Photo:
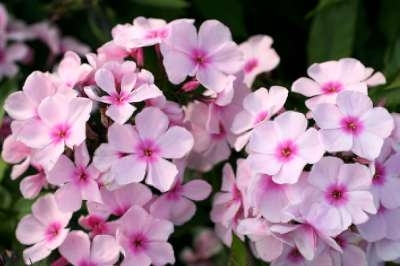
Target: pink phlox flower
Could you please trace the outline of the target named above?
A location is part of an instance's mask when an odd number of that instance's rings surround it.
[[[42,166],[34,165],[33,166],[37,171],[37,173],[35,174],[23,177],[23,178],[20,183],[20,190],[23,197],[28,199],[32,199],[38,196],[42,189],[48,185],[48,184],[45,171]]]
[[[306,106],[313,111],[320,103],[330,103],[335,104],[338,93],[345,91],[357,91],[367,96],[367,86],[373,86],[386,83],[386,81],[382,73],[378,72],[371,77],[373,70],[372,68],[367,68],[359,61],[353,58],[344,58],[337,61],[330,61],[314,64],[309,67],[307,73],[312,79],[304,77],[300,78],[293,83],[292,87],[292,91],[299,93],[311,98],[306,101]]]
[[[361,236],[349,230],[348,230],[335,237],[335,240],[341,248],[342,252],[332,249],[329,250],[332,259],[335,263],[335,265],[352,266],[356,265],[363,266],[367,266],[368,264],[366,254],[361,244],[363,240]]]
[[[66,36],[62,38],[60,42],[60,51],[61,53],[65,53],[69,51],[71,51],[81,56],[84,56],[89,53],[91,49],[90,48],[88,45],[84,44],[76,39],[72,37],[68,36]]]
[[[324,152],[323,145],[318,131],[314,128],[307,129],[307,120],[303,114],[292,111],[286,111],[278,116],[272,121],[266,121],[257,126],[252,132],[248,146],[249,155],[248,160],[254,172],[267,174],[272,176],[272,180],[276,183],[281,184],[287,183],[292,184],[297,182],[304,167],[307,163],[312,164],[320,160]]]
[[[80,266],[108,266],[115,265],[119,259],[120,249],[114,237],[109,235],[96,235],[91,242],[88,235],[82,231],[71,231],[68,235],[61,246],[59,248],[61,255],[73,265]]]
[[[326,250],[325,245],[319,243],[316,248],[315,256],[310,260],[305,257],[296,246],[284,245],[282,255],[275,260],[271,262],[271,266],[323,266],[321,265],[328,266],[339,266],[335,264],[330,255]]]
[[[134,19],[132,24],[126,24],[118,25],[112,29],[113,42],[119,46],[129,49],[138,48],[142,47],[149,46],[161,43],[167,37],[169,30],[168,26],[165,20],[152,18],[138,17]]]
[[[105,103],[109,105],[105,114],[119,124],[124,124],[131,116],[136,109],[137,108],[129,103],[135,103],[160,96],[162,93],[154,84],[150,85],[146,83],[139,85],[136,83],[138,78],[136,73],[123,74],[121,78],[114,76],[112,72],[105,68],[103,68],[96,71],[95,78],[96,84],[108,95],[98,97],[93,87],[86,87],[85,92],[91,99]]]
[[[369,263],[369,265],[385,265],[385,262],[394,261],[400,259],[400,241],[398,240],[384,239],[374,242],[368,244],[366,248],[367,255],[367,259]]]
[[[55,249],[61,245],[67,236],[69,229],[65,228],[70,220],[72,213],[62,212],[58,209],[55,198],[52,194],[48,194],[38,199],[32,206],[32,214],[27,215],[22,218],[17,225],[16,234],[17,239],[23,244],[28,245],[33,245],[23,251],[24,262],[29,265],[45,258]]]
[[[367,213],[372,214],[376,213],[376,208],[373,201],[373,196],[369,190],[372,182],[372,175],[367,167],[358,163],[352,164],[345,164],[341,159],[334,157],[324,157],[312,167],[311,171],[308,178],[309,183],[314,187],[315,191],[309,194],[313,202],[318,202],[323,205],[325,210],[334,213],[335,219],[343,231],[352,224],[360,224],[365,222],[369,219]]]
[[[59,189],[54,193],[60,210],[74,212],[81,208],[82,201],[85,200],[96,202],[102,202],[98,184],[96,180],[99,176],[99,172],[90,162],[90,157],[85,143],[74,147],[74,163],[66,156],[62,154],[52,169],[48,172],[47,177],[48,182],[59,187]]]
[[[184,124],[184,112],[180,105],[178,103],[171,101],[167,100],[165,96],[161,94],[161,96],[153,98],[146,100],[146,106],[151,106],[156,107],[160,109],[168,116],[170,123],[170,124],[175,125],[183,126]]]
[[[231,34],[228,28],[217,20],[210,20],[206,21],[201,25],[198,34],[192,20],[182,19],[176,20],[170,23],[170,31],[168,36],[160,46],[163,57],[163,63],[170,81],[174,84],[178,84],[184,81],[187,76],[195,77],[202,85],[208,89],[218,92],[222,91],[226,86],[229,79],[229,75],[234,74],[242,67],[242,55],[238,47],[232,40]]]
[[[15,76],[18,72],[19,69],[17,63],[22,62],[29,54],[29,50],[28,46],[22,43],[17,43],[7,44],[6,40],[0,35],[0,81],[4,77],[10,78]]]
[[[172,245],[167,242],[167,239],[174,230],[172,222],[155,218],[149,214],[142,208],[138,206],[133,206],[120,218],[120,225],[117,231],[116,236],[117,241],[121,247],[124,257],[124,259],[121,266],[135,265],[139,266],[162,265],[171,264],[175,263],[174,253]]]
[[[212,190],[211,186],[205,181],[197,179],[184,183],[183,182],[183,173],[185,165],[182,162],[179,168],[178,166],[179,172],[175,182],[171,189],[158,197],[153,201],[150,207],[150,213],[155,217],[162,219],[168,220],[177,225],[181,225],[190,220],[194,215],[196,211],[196,206],[192,201],[201,201],[206,199],[210,194]]]
[[[154,107],[147,107],[135,116],[135,126],[113,124],[108,131],[108,144],[101,144],[95,153],[94,160],[95,166],[103,172],[110,170],[111,174],[119,185],[123,185],[135,182],[139,182],[146,178],[146,183],[157,188],[163,192],[169,190],[175,182],[175,178],[178,172],[176,165],[166,159],[177,159],[182,158],[189,153],[193,146],[193,137],[189,131],[184,128],[177,126],[173,126],[169,127],[169,121],[167,116],[160,110]]]
[[[86,122],[89,118],[92,107],[92,103],[89,99],[80,97],[69,99],[61,94],[55,94],[44,99],[37,108],[38,118],[32,118],[24,122],[23,126],[16,134],[16,139],[31,148],[36,149],[33,159],[36,163],[42,165],[46,170],[50,170],[54,165],[63,152],[66,146],[72,149],[75,145],[79,145],[85,140],[86,136],[85,126]]]
[[[15,135],[11,134],[4,140],[1,153],[1,156],[4,161],[10,164],[15,164],[12,168],[10,176],[12,180],[16,179],[26,171],[29,167],[31,159],[32,152],[33,152],[31,148],[27,147],[23,142],[17,141]]]
[[[390,135],[394,126],[393,118],[390,115],[387,110],[381,107],[377,107],[373,108],[373,103],[369,97],[359,92],[349,91],[345,91],[337,95],[336,104],[328,103],[320,104],[313,112],[313,116],[319,128],[326,150],[330,152],[351,151],[357,155],[366,159],[371,160],[377,158],[383,145],[383,140]]]
[[[265,219],[261,218],[248,218],[240,221],[237,228],[238,232],[244,235],[248,236],[252,244],[255,255],[265,261],[269,262],[275,259],[280,256],[283,250],[283,244],[281,240],[276,237],[274,233],[270,231],[270,225]]]
[[[239,48],[242,52],[244,56],[244,65],[242,69],[245,75],[245,82],[247,86],[251,87],[257,75],[261,73],[268,72],[274,69],[280,62],[280,58],[276,52],[272,47],[273,40],[270,36],[264,35],[256,35],[251,37],[246,41],[240,44]]]
[[[235,150],[241,150],[248,140],[254,127],[266,120],[268,120],[279,111],[282,109],[287,98],[288,92],[286,88],[278,86],[272,86],[269,91],[265,88],[260,88],[248,95],[243,99],[242,110],[238,113],[236,115],[233,121],[231,129],[234,134],[240,135],[240,142],[235,143]]]

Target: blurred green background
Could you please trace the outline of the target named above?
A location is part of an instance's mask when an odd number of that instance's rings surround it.
[[[91,46],[93,50],[111,38],[110,29],[118,23],[130,23],[135,16],[157,17],[169,20],[185,17],[194,18],[198,24],[207,19],[218,19],[230,27],[235,41],[240,43],[255,34],[268,34],[275,40],[273,46],[281,58],[281,63],[271,74],[260,77],[256,85],[281,85],[289,87],[294,80],[306,74],[306,69],[311,63],[344,57],[354,57],[362,61],[365,65],[384,72],[388,82],[383,86],[371,89],[370,94],[376,102],[385,99],[387,107],[392,111],[399,111],[400,101],[400,0],[274,0],[123,0],[110,1],[102,0],[61,0],[55,1],[33,0],[10,0],[2,2],[16,18],[32,23],[46,19],[59,26],[63,35],[71,35]],[[17,220],[29,210],[31,202],[21,199],[17,182],[11,182],[8,176],[9,170],[4,164],[0,164],[0,252],[7,250],[20,251],[21,247],[15,243],[14,230]],[[177,252],[183,247],[191,244],[191,236],[197,225],[212,225],[208,219],[209,203],[202,203],[196,218],[178,230],[172,240]],[[217,265],[237,265],[262,264],[249,259],[245,247],[238,241],[234,241],[233,251],[225,250],[217,259]],[[34,69],[49,70],[44,67],[45,57],[37,56],[32,67],[22,69],[21,73],[13,80],[3,80],[0,84],[0,100],[5,97],[10,88],[20,88],[26,75]],[[302,109],[304,98],[297,95],[290,95],[290,107]],[[217,169],[208,176],[213,182],[214,187],[218,188],[220,175]],[[38,45],[39,54],[46,47]],[[11,261],[9,265],[17,265],[17,260]],[[46,261],[41,265],[49,265]]]

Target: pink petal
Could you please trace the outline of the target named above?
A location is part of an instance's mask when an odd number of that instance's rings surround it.
[[[206,199],[210,194],[212,190],[211,186],[206,182],[202,180],[193,180],[183,185],[183,195],[188,198],[196,201],[200,201]]]
[[[24,92],[19,91],[13,93],[8,96],[4,104],[4,108],[7,113],[14,119],[21,120],[25,120],[34,117],[36,114],[36,103],[31,100]]]
[[[36,262],[41,260],[49,256],[52,251],[52,250],[47,248],[45,242],[43,241],[23,250],[23,255],[24,261],[26,265],[31,265]]]
[[[234,186],[235,184],[235,175],[233,171],[232,167],[230,164],[226,163],[223,168],[222,181],[221,190],[224,191],[230,192]]]
[[[61,255],[69,262],[74,265],[78,265],[83,260],[88,260],[90,257],[90,246],[91,242],[90,241],[89,236],[82,231],[71,231],[68,235],[61,246],[59,248]]]
[[[353,138],[352,136],[347,134],[341,129],[328,129],[326,130],[320,130],[320,131],[324,145],[326,150],[330,152],[346,151],[350,151],[353,145]]]
[[[102,143],[96,150],[94,154],[93,161],[94,164],[96,168],[103,172],[104,172],[109,169],[114,162],[119,159],[118,153],[110,144],[106,144]],[[110,126],[109,131],[109,133],[111,128]]]
[[[292,184],[296,183],[298,180],[306,163],[303,159],[299,157],[295,157],[289,162],[282,165],[282,167],[279,172],[274,175],[273,176],[273,181],[279,184],[286,184],[284,183]]]
[[[307,73],[310,77],[316,81],[321,84],[327,82],[334,80],[337,80],[339,77],[339,70],[340,72],[339,64],[335,61],[328,61],[319,64],[315,63],[310,66],[307,71]]]
[[[61,155],[54,166],[51,171],[48,172],[47,177],[48,182],[54,185],[58,185],[58,186],[62,185],[67,182],[71,181],[74,175],[75,167],[73,163],[69,158],[64,155]]]
[[[133,255],[129,253],[124,259],[121,264],[121,266],[133,266],[131,265],[140,266],[150,266],[152,262],[152,261],[148,256],[148,255],[144,253],[140,253],[136,254]]]
[[[69,108],[68,105],[68,99],[62,95],[56,93],[56,95],[48,97],[43,100],[38,107],[38,113],[43,122],[48,126],[54,126],[58,124],[63,123],[67,121]]]
[[[148,229],[149,221],[151,217],[144,209],[139,206],[132,206],[120,219],[120,229],[124,231],[124,233],[137,232]],[[135,228],[131,226],[132,222],[136,223],[135,224]],[[119,243],[118,238],[118,234],[117,236],[117,240]]]
[[[352,58],[343,58],[338,61],[340,72],[340,80],[342,80],[346,83],[353,83],[358,82],[364,79],[365,73],[365,67],[359,60]]]
[[[34,244],[45,239],[45,226],[32,215],[25,215],[19,222],[16,229],[16,237],[21,244],[29,245]]]
[[[340,110],[346,114],[347,115],[356,116],[354,117],[359,117],[361,116],[369,110],[372,109],[373,105],[371,99],[367,96],[359,92],[349,91],[342,91],[337,97],[337,104]]]
[[[131,183],[133,184],[126,185],[120,188],[116,191],[115,192],[115,200],[122,205],[126,205],[125,204],[129,206],[134,205],[143,206],[151,200],[153,195],[149,188],[145,185],[140,183]],[[136,195],[133,198],[132,195]],[[108,202],[107,205],[109,205]]]
[[[274,260],[279,257],[282,253],[283,249],[283,243],[279,240],[272,236],[267,236],[260,241],[255,242],[255,247],[257,251],[257,253],[260,257],[262,259],[265,261],[270,261]]]
[[[118,105],[111,105],[107,108],[106,115],[112,119],[115,122],[122,125],[123,124],[129,120],[136,108],[130,104],[126,102],[126,103]]]
[[[92,101],[89,99],[81,97],[79,97],[72,99],[69,103],[68,121],[72,124],[79,124],[82,126],[89,120],[91,109],[92,111]]]
[[[129,97],[129,102],[140,102],[145,100],[154,98],[159,97],[163,95],[161,91],[157,86],[153,85],[143,85],[133,90],[133,91]]]
[[[282,167],[282,163],[276,160],[275,156],[271,155],[257,154],[249,154],[248,159],[249,163],[252,169],[255,173],[262,173],[270,175],[274,175],[278,173]],[[302,160],[304,164],[306,163]]]
[[[93,259],[92,260],[99,264],[114,265],[117,261],[119,258],[120,248],[117,243],[114,237],[113,236],[105,235],[98,235],[93,238],[91,251],[89,256]]]
[[[24,178],[20,183],[20,189],[21,193],[24,197],[25,198],[33,199],[34,198],[39,194],[42,189],[46,184],[47,183],[44,174],[40,173],[37,173],[39,174],[24,177]]]
[[[385,239],[376,243],[376,252],[380,259],[387,261],[391,261],[399,258],[400,250],[400,241],[396,240],[393,240]]]
[[[377,107],[370,110],[362,116],[362,120],[365,127],[365,130],[369,132],[382,138],[384,138],[388,137],[391,133],[393,129],[394,125],[393,119],[387,110],[381,107]]]
[[[46,171],[50,171],[51,170],[58,159],[64,151],[64,144],[63,142],[53,145],[52,144],[48,145],[42,149],[36,151],[33,155],[32,161],[36,164],[42,166]]]
[[[247,111],[243,110],[236,115],[234,120],[233,121],[231,129],[234,134],[239,134],[244,132],[252,128],[253,128],[254,122],[254,117]]]
[[[297,142],[298,146],[299,156],[303,158],[307,163],[311,164],[315,163],[319,161],[323,155],[325,151],[322,142],[319,132],[314,128],[309,128],[303,135],[298,138]]]
[[[140,113],[136,115],[135,120],[135,124],[139,134],[142,139],[148,139],[152,140],[156,139],[167,130],[169,122],[168,118],[160,109],[153,107],[148,107],[144,109]]]
[[[382,205],[389,209],[396,208],[400,207],[400,193],[399,195],[400,187],[400,180],[396,177],[394,178],[388,178],[385,185],[384,189],[384,193],[381,193],[381,199]]]
[[[373,201],[373,198],[371,193],[366,191],[350,191],[352,192],[348,192],[350,200],[347,205],[346,207],[350,213],[354,224],[360,224],[366,222],[368,219],[368,215],[364,212],[367,212],[371,214],[375,214],[377,211]]]
[[[197,37],[196,28],[193,24],[193,20],[180,19],[174,21],[170,23],[170,32],[168,36],[166,42],[165,40],[166,45],[172,45],[175,49],[185,53],[189,53],[193,49],[197,47]],[[161,50],[164,57],[163,46],[163,42],[161,45]]]
[[[323,103],[323,104],[318,105],[314,111],[312,112],[314,120],[315,120],[318,126],[319,127],[323,129],[338,129],[341,127],[340,122],[343,116],[344,116],[337,106],[332,104],[327,103]]]
[[[178,201],[174,202],[174,204],[171,209],[171,213],[170,220],[172,222],[176,225],[181,225],[185,223],[191,219],[194,215],[196,211],[196,205],[191,201],[187,199],[182,197]]]
[[[235,74],[243,68],[243,59],[242,54],[238,48],[237,44],[232,41],[230,41],[221,46],[217,51],[210,51],[210,56],[212,56],[212,66],[224,73],[231,74]]]
[[[340,168],[340,172],[336,177],[340,184],[345,184],[349,190],[357,190],[366,189],[370,188],[372,180],[372,176],[370,170],[365,166],[358,163],[353,164],[343,164]]]
[[[294,239],[296,246],[302,255],[308,260],[312,260],[314,257],[316,250],[316,240],[315,233],[313,229],[306,227],[304,227],[298,231],[296,231],[296,234]]]
[[[137,76],[133,73],[128,73],[123,76],[121,80],[121,92],[128,94],[133,91],[137,78]]]
[[[322,191],[325,191],[330,185],[335,184],[341,167],[343,165],[343,161],[336,157],[327,156],[329,157],[324,157],[317,163],[313,166],[310,173],[308,177],[308,182]]]
[[[164,159],[160,158],[155,162],[149,163],[148,171],[146,179],[146,184],[153,186],[163,192],[167,191],[171,188],[175,181],[176,176],[178,172],[176,165]]]
[[[274,121],[278,124],[281,132],[285,139],[295,139],[301,135],[306,131],[307,125],[307,120],[304,115],[298,112],[291,111],[287,111],[277,116]]]
[[[250,152],[265,153],[271,155],[275,153],[276,146],[279,142],[281,140],[280,131],[276,122],[268,121],[261,124],[254,129],[251,136],[249,141],[248,148]]]
[[[107,69],[103,68],[98,70],[97,70],[95,74],[95,79],[96,83],[99,87],[110,95],[114,94],[116,93],[115,82],[114,77],[111,71]]]
[[[161,48],[163,56],[163,64],[165,69],[167,73],[168,79],[171,83],[176,85],[184,81],[187,76],[194,71],[195,66],[193,62],[188,55],[179,51]]]
[[[92,179],[91,179],[87,181],[87,182],[82,188],[81,186],[82,199],[94,202],[99,202],[101,203],[102,201],[99,189],[99,186],[97,182]]]
[[[174,252],[172,247],[171,244],[164,242],[152,242],[148,244],[147,252],[146,252],[149,257],[150,257],[153,264],[158,265],[164,265],[169,263],[174,265],[175,261]]]
[[[113,123],[109,128],[108,131],[108,140],[110,144],[111,145],[118,151],[120,151],[126,153],[132,153],[135,151],[135,147],[138,145],[139,141],[139,137],[135,129],[130,125],[121,125]]]
[[[145,175],[146,167],[146,162],[137,158],[134,156],[125,156],[115,162],[112,166],[111,171],[117,183],[121,185],[125,185],[130,183],[142,181]]]
[[[74,150],[74,160],[77,165],[84,166],[84,167],[88,166],[88,165],[90,161],[90,156],[85,142],[80,145],[75,147]]]
[[[207,20],[200,25],[198,36],[198,47],[210,53],[214,53],[214,52],[219,50],[224,45],[232,40],[231,34],[229,28],[220,22],[216,20]]]
[[[82,200],[81,192],[76,186],[71,183],[68,183],[59,188],[55,193],[55,198],[56,198],[59,209],[64,212],[73,212],[81,208]]]
[[[61,222],[63,227],[68,223],[71,216],[71,213],[60,212],[58,205],[57,205],[55,197],[51,194],[47,194],[37,200],[32,206],[32,213],[34,217],[40,221],[43,225],[47,225],[52,222],[57,221]]]
[[[32,72],[27,78],[23,87],[23,90],[26,94],[31,99],[38,104],[45,98],[52,95],[56,92],[56,88],[55,87],[51,81],[50,76],[45,73],[44,73],[37,71]]]
[[[30,120],[24,122],[24,124],[22,128],[18,133],[16,137],[18,142],[19,141],[20,141],[29,147],[34,148],[42,148],[44,147],[51,142],[49,131],[45,125],[41,122],[38,120],[34,119],[30,119]]]
[[[383,145],[383,139],[371,133],[367,132],[363,132],[363,133],[355,138],[354,137],[354,142],[352,150],[355,154],[359,156],[367,159],[372,160],[378,157],[380,153],[381,149]]]
[[[192,134],[184,128],[176,126],[173,126],[160,136],[157,143],[160,148],[160,156],[164,158],[181,158],[189,152],[193,146],[194,142]]]
[[[215,92],[221,92],[226,86],[229,80],[227,75],[217,70],[210,67],[206,67],[208,68],[200,68],[197,72],[197,73],[196,77],[201,84],[208,89],[209,89]]]
[[[294,92],[296,92],[308,97],[314,96],[320,94],[321,94],[321,92],[320,85],[313,80],[308,78],[303,77],[298,79],[292,84],[291,90]]]

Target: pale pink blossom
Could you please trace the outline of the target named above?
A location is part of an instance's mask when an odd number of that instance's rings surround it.
[[[54,194],[60,210],[68,212],[74,212],[81,208],[82,201],[85,200],[96,202],[102,202],[98,184],[96,180],[99,176],[99,171],[91,164],[89,165],[90,161],[90,157],[85,143],[74,147],[74,163],[66,155],[61,155],[52,169],[48,172],[47,177],[48,183],[59,186],[59,188]]]
[[[331,257],[334,262],[334,265],[351,266],[357,265],[358,266],[368,266],[367,258],[365,252],[362,247],[362,239],[360,235],[348,230],[334,238],[335,240],[341,248],[342,252],[332,249],[329,250]]]
[[[23,178],[20,183],[20,190],[23,197],[28,199],[32,199],[39,195],[43,188],[48,185],[47,179],[46,178],[46,174],[43,168],[38,166],[34,166],[38,172],[35,174],[23,177]]]
[[[372,175],[367,167],[358,163],[350,164],[345,164],[341,159],[334,157],[324,157],[312,167],[311,171],[308,178],[309,183],[314,187],[315,191],[310,191],[309,196],[312,197],[312,201],[321,203],[327,211],[334,213],[335,219],[343,230],[344,230],[352,224],[360,224],[368,221],[368,213],[372,214],[376,213],[376,208],[374,204],[372,195],[369,191],[372,181]]]
[[[297,182],[304,167],[307,163],[312,164],[320,160],[324,152],[323,146],[318,131],[313,128],[307,129],[307,121],[304,115],[300,113],[292,111],[286,111],[278,116],[272,121],[267,121],[261,124],[254,129],[249,142],[248,149],[249,155],[248,160],[254,172],[272,175],[272,179],[275,183],[282,184],[287,183],[292,184]]]
[[[107,235],[96,235],[91,242],[88,235],[82,231],[71,231],[68,235],[61,246],[59,248],[61,255],[70,263],[75,266],[108,266],[115,265],[119,258],[120,250],[114,237]]]
[[[318,246],[318,251],[311,261],[303,256],[297,247],[293,247],[288,245],[285,245],[281,256],[272,262],[270,266],[323,266],[321,265],[328,266],[338,266],[340,265],[335,265],[333,261],[327,252],[324,252],[324,248],[322,244]]]
[[[198,34],[192,21],[185,20],[176,20],[170,23],[170,31],[168,36],[160,46],[163,57],[163,63],[170,81],[174,84],[178,84],[184,81],[187,76],[195,76],[198,81],[205,87],[216,92],[222,91],[229,80],[229,74],[235,74],[242,66],[242,55],[238,47],[232,40],[231,34],[228,28],[217,20],[210,20],[206,21],[201,25]]]
[[[117,45],[125,48],[130,49],[154,45],[160,43],[167,37],[168,33],[168,28],[167,24],[165,20],[152,18],[138,17],[134,19],[132,24],[126,24],[118,25],[113,28],[112,32],[113,40]]]
[[[122,74],[122,77],[115,76],[111,71],[105,68],[103,68],[96,71],[95,79],[96,84],[109,95],[99,97],[95,92],[93,87],[86,87],[85,92],[91,99],[108,104],[106,115],[110,117],[114,121],[120,124],[124,124],[132,115],[136,108],[129,103],[135,103],[160,96],[163,94],[154,84],[150,85],[146,83],[141,84],[138,75],[135,73],[127,73]]]
[[[66,146],[72,149],[75,145],[79,145],[85,140],[86,136],[85,128],[86,122],[89,118],[92,106],[92,102],[88,99],[80,97],[74,98],[70,100],[61,94],[57,94],[46,98],[40,103],[37,109],[39,119],[32,118],[25,122],[22,128],[17,135],[17,140],[22,142],[29,147],[40,150],[35,152],[35,161],[41,165],[47,170],[51,169],[63,152]]]
[[[135,116],[135,126],[113,124],[108,131],[108,139],[109,143],[103,144],[96,150],[94,160],[95,165],[99,170],[104,171],[110,170],[113,177],[120,186],[134,182],[139,182],[146,178],[146,183],[157,188],[161,191],[166,191],[172,187],[178,172],[176,165],[166,159],[178,159],[184,157],[191,149],[193,145],[193,138],[189,131],[181,127],[177,126],[169,127],[168,117],[160,110],[154,107],[148,107]]]
[[[169,235],[174,231],[172,222],[155,218],[150,215],[142,208],[138,206],[134,206],[129,209],[120,220],[120,225],[116,234],[116,238],[123,251],[124,259],[121,266],[135,265],[140,266],[150,266],[150,264],[157,265],[173,264],[175,261],[172,245],[167,242]]]
[[[231,129],[234,134],[240,135],[241,142],[235,143],[235,149],[238,150],[242,149],[250,137],[253,128],[266,120],[268,120],[279,111],[282,109],[287,98],[288,92],[284,87],[277,86],[273,86],[268,90],[264,88],[260,88],[248,95],[243,100],[243,109],[234,118]]]
[[[7,44],[5,38],[0,34],[0,81],[4,77],[8,78],[13,77],[17,74],[19,69],[16,63],[21,62],[28,56],[29,52],[27,45],[20,43]]]
[[[344,58],[337,61],[329,61],[311,65],[308,69],[308,74],[312,79],[304,77],[300,78],[293,83],[292,87],[292,91],[303,94],[308,97],[312,97],[305,102],[308,108],[313,111],[320,103],[330,103],[335,104],[338,93],[342,91],[357,91],[367,96],[367,86],[373,86],[383,84],[386,82],[385,78],[379,71],[372,76],[373,70],[372,68],[367,68],[359,61],[353,58]]]
[[[370,266],[371,265],[377,265],[381,266],[385,265],[384,261],[391,261],[398,260],[400,257],[400,241],[398,240],[384,239],[375,242],[369,243],[368,244],[366,249],[367,253],[367,258]]]
[[[264,72],[268,72],[272,70],[279,64],[280,60],[279,56],[276,52],[272,47],[273,40],[270,36],[264,35],[256,35],[251,37],[246,41],[239,45],[239,48],[242,52],[244,56],[244,65],[242,69],[245,75],[245,82],[247,86],[251,87],[257,75]]]
[[[19,222],[16,231],[16,237],[22,244],[29,245],[33,245],[23,251],[23,255],[25,263],[30,265],[31,264],[41,260],[49,256],[52,251],[61,245],[67,236],[69,229],[65,229],[70,219],[72,214],[60,211],[52,194],[47,194],[36,201],[32,206],[32,213],[23,217]]]
[[[336,105],[331,103],[320,104],[313,112],[313,116],[319,128],[326,150],[330,152],[351,151],[357,155],[366,159],[371,160],[377,158],[383,145],[383,140],[390,135],[394,125],[393,120],[387,110],[381,107],[377,107],[373,108],[373,103],[369,97],[359,92],[345,91],[337,95]]]
[[[21,175],[28,169],[31,159],[32,149],[28,147],[23,143],[19,141],[17,141],[15,135],[11,134],[4,140],[1,153],[1,156],[4,161],[10,164],[14,164],[10,175],[13,180],[17,178]]]

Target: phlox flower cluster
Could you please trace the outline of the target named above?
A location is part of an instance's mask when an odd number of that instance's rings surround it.
[[[289,91],[281,86],[252,88],[257,75],[273,70],[280,61],[269,36],[254,36],[239,45],[234,42],[229,29],[217,20],[206,20],[197,29],[192,19],[180,19],[169,22],[159,19],[137,17],[131,24],[117,25],[112,31],[112,40],[99,47],[95,53],[86,53],[84,59],[74,52],[68,51],[53,72],[34,72],[28,76],[21,90],[8,95],[4,107],[11,119],[11,133],[3,143],[2,158],[12,165],[11,179],[21,178],[20,189],[23,197],[35,200],[30,213],[23,217],[16,228],[16,238],[27,247],[22,254],[26,264],[42,260],[54,253],[60,265],[163,265],[175,263],[174,248],[168,240],[176,228],[192,219],[196,211],[196,202],[208,199],[213,189],[201,176],[225,161],[221,176],[221,188],[213,197],[210,219],[215,223],[215,233],[225,245],[230,246],[234,235],[243,240],[248,239],[253,256],[276,265],[367,265],[367,261],[376,263],[397,259],[400,255],[400,236],[394,228],[400,219],[400,176],[400,115],[389,113],[384,107],[374,107],[368,95],[368,87],[385,83],[384,76],[355,59],[347,58],[312,65],[308,70],[309,78],[303,77],[293,83],[291,90],[306,96],[307,114],[285,109]],[[187,264],[205,263],[222,248],[212,231],[204,230],[195,240],[193,249],[186,248],[180,257]],[[152,72],[146,69],[149,52],[155,54],[161,69]],[[233,149],[244,158],[233,158]]]
[[[43,21],[28,25],[24,22],[13,18],[7,11],[3,4],[0,3],[0,81],[4,78],[11,78],[17,75],[19,69],[18,64],[22,64],[26,65],[30,63],[34,56],[34,52],[27,42],[35,40],[39,40],[46,45],[49,51],[48,63],[52,63],[55,57],[69,50],[74,51],[82,55],[90,51],[89,47],[81,43],[72,37],[66,36],[61,36],[60,30],[54,25],[47,21]]]

